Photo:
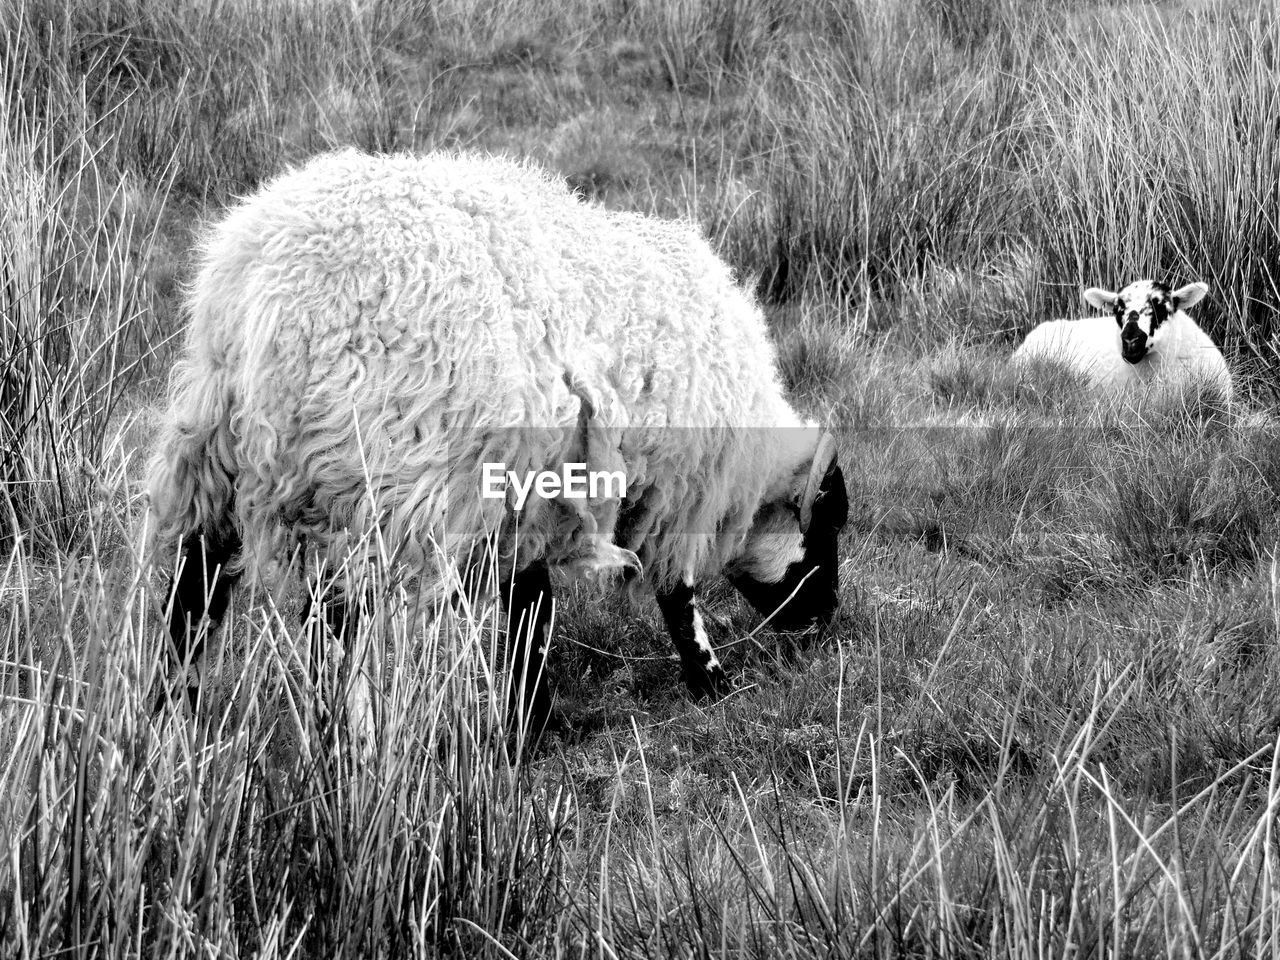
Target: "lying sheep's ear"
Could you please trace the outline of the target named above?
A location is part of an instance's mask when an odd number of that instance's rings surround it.
[[[1175,310],[1186,310],[1197,304],[1208,293],[1208,285],[1202,282],[1193,282],[1174,291],[1171,295],[1172,304]]]
[[[1118,298],[1118,294],[1104,290],[1100,288],[1089,288],[1083,291],[1083,298],[1091,305],[1100,310],[1108,311],[1113,309],[1116,301]]]

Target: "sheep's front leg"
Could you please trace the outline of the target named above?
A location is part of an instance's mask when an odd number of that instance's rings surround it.
[[[551,700],[544,672],[554,607],[549,571],[545,563],[535,562],[514,575],[510,588],[506,591],[510,674],[509,705],[512,715],[519,716],[536,732],[544,729],[551,715]]]
[[[681,583],[671,590],[657,593],[657,601],[681,659],[683,676],[686,684],[696,697],[721,695],[728,690],[729,684],[725,673],[708,638],[696,592],[691,584]]]

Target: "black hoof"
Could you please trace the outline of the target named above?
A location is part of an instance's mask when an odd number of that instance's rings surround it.
[[[712,699],[719,699],[731,692],[732,686],[727,675],[723,669],[718,666],[710,669],[686,670],[683,675],[684,681],[695,700]]]
[[[197,710],[200,692],[200,686],[193,684],[184,684],[179,681],[164,681],[155,686],[151,699],[151,712],[153,716],[160,713],[169,704],[177,704],[185,702],[188,712],[194,715]]]
[[[512,696],[508,703],[507,721],[509,729],[513,731],[524,730],[532,737],[546,731],[557,728],[559,715],[553,705],[553,698],[541,684],[534,696],[522,703],[517,696]]]
[[[513,711],[509,716],[507,735],[509,745],[523,756],[527,757],[540,754],[548,743],[562,734],[568,727],[560,711],[549,707],[534,713],[528,713],[519,716]]]

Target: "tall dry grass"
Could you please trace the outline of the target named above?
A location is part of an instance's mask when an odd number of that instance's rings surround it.
[[[1174,20],[1154,11],[1072,17],[1067,31],[1046,41],[1046,62],[1037,66],[1030,112],[1039,133],[1034,174],[1037,225],[1041,248],[1058,275],[1085,286],[1099,278],[1114,283],[1142,275],[1196,277],[1209,283],[1214,296],[1198,319],[1219,340],[1271,357],[1280,324],[1280,282],[1274,266],[1280,258],[1280,149],[1274,133],[1280,120],[1280,94],[1274,82],[1280,18],[1272,5],[1210,5]],[[1048,66],[1075,63],[1074,71]]]
[[[157,179],[145,180],[116,154],[111,132],[89,118],[84,86],[47,92],[51,99],[60,91],[68,125],[58,132],[26,110],[17,84],[0,84],[0,280],[0,451],[3,460],[3,542],[9,546],[20,532],[44,550],[82,547],[87,516],[102,497],[100,481],[123,400],[148,367],[152,353],[172,335],[170,325],[155,310],[172,278],[154,259],[172,170]],[[36,55],[34,50],[11,45],[2,51],[10,64]],[[72,129],[70,117],[80,117],[80,130]]]
[[[1023,261],[1021,282],[1038,290],[1015,327],[996,309],[996,324],[965,314],[981,334],[1011,336],[1049,315],[1077,312],[1083,285],[1120,285],[1140,277],[1203,278],[1215,293],[1201,318],[1215,338],[1271,361],[1276,324],[1280,162],[1273,133],[1280,115],[1273,73],[1280,22],[1267,4],[1210,5],[1199,11],[1067,4],[872,4],[827,9],[822,32],[794,50],[780,46],[750,74],[761,96],[754,126],[772,136],[758,167],[759,202],[713,223],[724,231],[728,251],[759,276],[765,298],[784,302],[806,294],[839,301],[895,301],[938,268],[962,272],[976,288],[1012,257]],[[953,323],[923,327],[926,343],[954,333]]]
[[[523,754],[504,732],[491,620],[411,615],[402,595],[379,589],[352,656],[366,664],[376,691],[373,751],[361,750],[345,705],[351,665],[317,660],[294,613],[241,599],[237,630],[214,650],[201,703],[191,712],[181,698],[153,707],[163,668],[155,620],[160,598],[140,571],[104,566],[92,557],[37,584],[18,556],[0,580],[6,598],[0,821],[8,842],[0,863],[0,923],[6,955],[558,956],[594,952],[631,957],[690,952],[711,956],[1093,953],[1110,956],[1272,955],[1277,932],[1275,821],[1280,795],[1277,744],[1269,740],[1207,770],[1173,727],[1148,742],[1143,731],[1163,692],[1190,668],[1213,670],[1214,647],[1191,647],[1175,633],[1133,664],[1101,644],[1064,669],[1060,641],[1044,635],[981,680],[968,665],[980,633],[967,603],[944,618],[919,676],[916,705],[877,722],[855,696],[870,664],[888,685],[911,660],[893,650],[920,637],[877,617],[862,638],[879,652],[872,660],[847,640],[820,664],[810,697],[727,704],[718,720],[730,769],[716,785],[713,753],[675,778],[661,753],[708,751],[705,735],[673,728],[674,742],[634,718],[593,766]],[[952,741],[929,723],[929,698],[975,697],[987,735]],[[1010,698],[993,709],[978,690],[994,682]],[[1148,750],[1149,772],[1125,753]],[[736,751],[767,772],[733,763]]]
[[[645,99],[674,104],[684,144],[638,144],[642,158],[606,151],[610,163],[627,164],[628,199],[669,210],[671,190],[693,190],[680,208],[704,222],[768,300],[820,299],[848,312],[886,318],[905,293],[937,267],[981,276],[1022,255],[1027,282],[1040,292],[1023,324],[1073,307],[1080,284],[1117,283],[1142,275],[1204,278],[1216,291],[1205,317],[1211,332],[1269,361],[1276,286],[1276,98],[1271,82],[1278,20],[1268,4],[1244,2],[1161,8],[994,0],[779,4],[768,0],[686,0],[671,4],[472,3],[192,3],[28,4],[8,13],[9,82],[27,113],[55,131],[81,112],[69,95],[81,87],[84,108],[102,127],[94,142],[112,142],[149,183],[171,171],[182,195],[223,198],[318,150],[347,143],[375,150],[471,145],[539,155],[565,115],[616,96],[627,107]],[[659,148],[680,149],[695,175],[667,168]],[[652,69],[628,72],[627,57],[651,63]],[[992,333],[1011,335],[1007,316]],[[32,90],[66,91],[44,100]]]
[[[95,554],[76,566],[46,571],[17,551],[0,583],[5,605],[0,822],[7,841],[0,873],[0,935],[6,955],[183,956],[197,955],[430,956],[439,950],[486,951],[494,942],[550,944],[556,927],[570,842],[572,798],[553,778],[531,776],[520,764],[522,736],[507,729],[503,681],[494,678],[497,630],[490,619],[413,612],[402,594],[368,583],[378,598],[345,660],[311,646],[297,610],[239,597],[237,626],[212,647],[199,703],[164,696],[168,660],[156,621],[165,601],[145,564],[105,567]],[[361,741],[364,718],[347,709],[357,662],[375,685],[373,740]]]

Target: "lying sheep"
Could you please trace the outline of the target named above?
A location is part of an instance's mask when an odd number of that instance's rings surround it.
[[[1034,328],[1012,357],[1016,365],[1041,360],[1058,362],[1084,377],[1092,387],[1102,390],[1126,391],[1154,386],[1175,389],[1199,389],[1225,402],[1233,398],[1232,380],[1224,357],[1206,333],[1185,312],[1201,300],[1208,291],[1207,285],[1196,281],[1171,292],[1165,284],[1148,280],[1135,281],[1116,294],[1093,287],[1084,291],[1085,301],[1101,310],[1110,311],[1113,316],[1048,321]]]
[[[179,551],[169,630],[180,654],[190,658],[202,619],[220,620],[236,581],[278,586],[295,556],[337,571],[352,552],[369,553],[371,530],[394,550],[399,566],[422,585],[458,586],[487,561],[498,560],[523,708],[544,719],[550,703],[540,678],[552,609],[551,570],[631,569],[655,591],[690,688],[700,694],[723,689],[726,677],[703,628],[696,585],[719,570],[778,627],[800,627],[828,620],[837,606],[837,540],[848,510],[833,440],[797,415],[784,397],[761,311],[694,227],[585,204],[535,166],[475,155],[373,156],[347,151],[320,157],[270,183],[231,211],[205,238],[184,357],[174,372],[170,413],[151,468],[152,527],[157,546]],[[479,494],[497,463],[517,476],[576,463],[626,475],[626,495],[531,497],[517,513],[512,492],[497,500]],[[336,632],[350,634],[356,614],[340,590],[329,598]]]

